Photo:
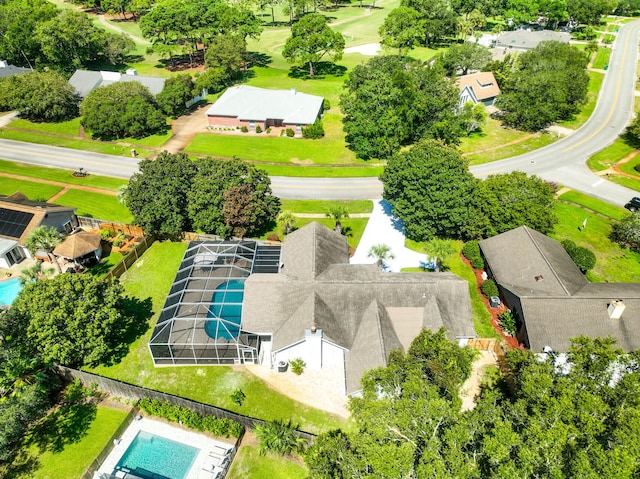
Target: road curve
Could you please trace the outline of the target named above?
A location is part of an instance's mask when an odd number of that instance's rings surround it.
[[[520,170],[563,185],[620,206],[639,193],[607,181],[592,173],[586,166],[586,159],[615,140],[627,125],[633,113],[640,21],[634,21],[621,28],[613,48],[608,71],[605,77],[594,113],[584,126],[571,135],[548,146],[530,153],[516,157],[472,167],[471,171],[478,177],[485,177],[490,174]],[[0,139],[0,158],[19,162],[72,170],[84,167],[89,173],[124,178],[128,178],[139,169],[137,159],[50,146]],[[271,180],[274,194],[282,198],[299,199],[379,199],[382,193],[382,183],[376,178],[333,178],[281,177],[273,176]]]
[[[638,58],[638,38],[640,30],[640,20],[622,26],[612,51],[608,70],[603,83],[595,110],[589,120],[578,130],[569,136],[538,150],[516,157],[472,167],[471,171],[478,177],[485,177],[490,174],[518,170],[537,175],[547,180],[557,182],[563,185],[622,207],[633,196],[637,196],[638,192],[607,181],[592,173],[585,164],[588,157],[612,143],[623,131],[632,117],[635,92],[636,70]]]

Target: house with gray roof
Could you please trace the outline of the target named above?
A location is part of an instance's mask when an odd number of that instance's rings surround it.
[[[228,88],[212,106],[206,112],[209,126],[214,128],[235,127],[245,126],[250,130],[254,130],[259,125],[263,130],[267,128],[291,128],[299,132],[303,126],[312,124],[322,115],[323,97],[301,93],[294,89],[286,90],[272,90],[243,85]]]
[[[565,32],[557,32],[550,30],[545,30],[535,31],[524,29],[519,29],[500,33],[497,38],[494,48],[499,49],[531,50],[538,46],[538,44],[544,41],[556,41],[564,43],[570,43],[571,35]]]
[[[81,98],[84,99],[90,93],[98,87],[105,86],[120,82],[130,82],[135,81],[147,87],[154,96],[160,93],[164,87],[166,79],[161,77],[141,76],[133,69],[129,69],[123,74],[119,72],[102,71],[77,70],[69,80],[69,84],[75,88]]]
[[[298,357],[304,360],[308,369],[343,368],[346,394],[359,391],[362,374],[368,369],[385,365],[391,350],[406,350],[422,328],[434,330],[444,326],[449,332],[450,339],[464,345],[469,338],[475,337],[467,282],[451,273],[387,273],[372,265],[350,265],[347,238],[315,222],[287,235],[282,246],[268,246],[246,240],[239,242],[197,242],[189,247],[149,343],[155,364],[231,364],[258,363],[275,368],[278,364]]]
[[[12,65],[8,64],[8,62],[0,59],[0,78],[6,78],[15,75],[29,73],[33,72],[35,70],[28,68],[19,67]]]
[[[527,347],[537,352],[549,347],[558,352],[565,352],[570,344],[570,339],[582,335],[593,337],[612,336],[621,348],[627,351],[640,350],[640,283],[589,283],[559,242],[525,226],[523,226],[480,242],[480,248],[486,263],[487,274],[498,283],[501,296],[517,318],[519,324],[518,339]]]

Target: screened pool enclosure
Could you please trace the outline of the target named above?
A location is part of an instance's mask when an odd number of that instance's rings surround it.
[[[156,365],[173,364],[229,364],[252,363],[258,360],[260,336],[242,330],[242,307],[245,279],[253,273],[278,273],[280,261],[280,246],[272,246],[253,241],[196,241],[190,243],[186,251],[149,343],[150,352]]]

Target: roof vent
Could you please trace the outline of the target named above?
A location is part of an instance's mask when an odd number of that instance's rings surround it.
[[[624,310],[626,306],[622,300],[613,300],[608,306],[607,310],[610,318],[613,319],[620,319]]]
[[[535,281],[538,282],[542,281],[544,279],[543,276],[544,275],[539,275],[535,276]]]

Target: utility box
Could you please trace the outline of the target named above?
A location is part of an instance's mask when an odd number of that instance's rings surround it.
[[[491,296],[489,301],[491,309],[492,308],[496,308],[500,307],[501,303],[500,298],[496,296]]]

